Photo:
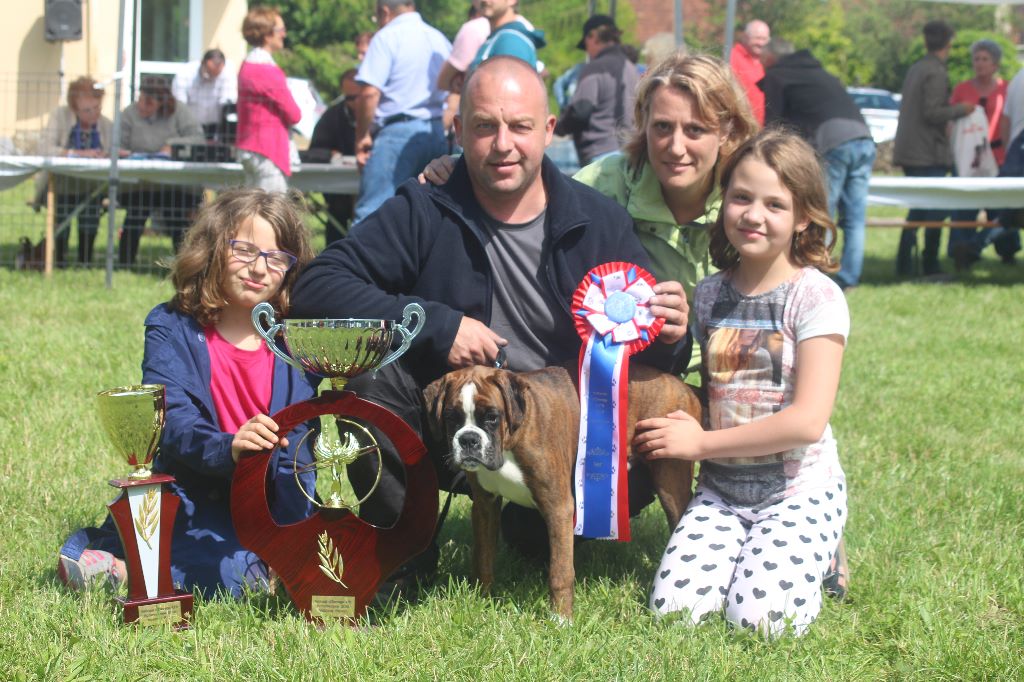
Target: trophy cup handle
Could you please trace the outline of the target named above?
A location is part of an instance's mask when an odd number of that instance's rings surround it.
[[[269,349],[279,358],[290,365],[301,371],[307,371],[303,366],[278,348],[273,338],[283,329],[283,324],[276,323],[273,306],[267,302],[262,302],[254,307],[251,316],[253,324],[257,332],[266,343]]]
[[[404,308],[402,324],[396,325],[396,331],[401,334],[402,338],[400,347],[387,355],[374,369],[375,371],[397,359],[405,353],[410,346],[412,341],[421,330],[425,322],[425,312],[422,306],[416,303],[410,303]],[[410,324],[414,315],[415,319],[416,325],[410,330]]]

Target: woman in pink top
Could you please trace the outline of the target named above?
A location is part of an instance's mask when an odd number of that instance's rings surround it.
[[[1001,167],[1004,161],[1006,146],[1011,141],[1002,139],[1001,121],[1007,96],[1008,83],[998,75],[1003,49],[995,42],[986,38],[973,42],[970,48],[975,77],[957,85],[952,92],[951,103],[972,103],[984,109],[988,123],[988,136],[995,160]],[[1011,264],[1015,261],[1015,253],[1020,250],[1020,240],[1018,231],[987,227],[979,230],[972,228],[957,228],[951,230],[948,244],[948,254],[953,260],[958,271],[967,269],[980,258],[985,247],[992,243],[1004,263]],[[963,209],[952,213],[952,220],[971,221],[977,218],[977,209]],[[986,210],[989,220],[997,218],[998,212],[991,210]]]
[[[955,104],[963,102],[970,103],[983,107],[989,123],[989,138],[993,153],[998,164],[1002,165],[1005,155],[1005,141],[1000,138],[1000,122],[1007,93],[1007,82],[998,76],[1002,53],[1000,46],[992,40],[982,39],[971,44],[972,63],[975,73],[974,78],[960,83],[953,90],[950,103]]]
[[[277,10],[269,7],[255,7],[248,12],[242,27],[243,36],[252,47],[240,70],[238,80],[238,123],[236,144],[245,175],[245,185],[280,192],[287,191],[286,177],[291,175],[289,129],[301,119],[301,112],[288,88],[284,72],[273,62],[272,53],[283,48],[286,31],[284,22]]]

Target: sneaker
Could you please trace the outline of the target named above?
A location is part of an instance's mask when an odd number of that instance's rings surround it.
[[[849,584],[849,569],[847,561],[844,542],[840,541],[828,570],[823,578],[822,587],[825,594],[841,602],[846,600]]]
[[[77,561],[64,555],[59,556],[57,571],[58,578],[68,587],[75,590],[83,589],[97,579],[106,580],[115,590],[124,580],[118,561],[111,553],[101,550],[85,549]]]

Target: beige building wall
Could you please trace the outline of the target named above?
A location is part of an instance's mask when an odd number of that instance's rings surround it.
[[[247,2],[243,0],[207,0],[204,4],[204,49],[217,47],[222,50],[228,59],[232,61],[236,66],[240,66],[248,51],[247,45],[241,34],[241,27],[248,10]]]
[[[10,153],[12,143],[18,153],[34,153],[35,140],[53,109],[64,102],[67,84],[79,76],[90,75],[100,82],[110,82],[104,101],[104,114],[112,119],[115,105],[112,79],[116,70],[119,0],[83,0],[83,27],[81,40],[68,42],[49,42],[45,39],[44,0],[16,0],[5,4],[0,32],[0,153]],[[193,58],[199,58],[204,50],[211,47],[219,47],[237,67],[247,52],[245,41],[241,36],[241,25],[247,11],[247,0],[205,0],[202,4],[203,44]],[[123,103],[130,101],[132,84],[126,81],[123,91]],[[63,62],[63,87],[60,73]]]

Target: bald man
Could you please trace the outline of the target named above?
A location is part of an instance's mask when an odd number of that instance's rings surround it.
[[[347,238],[330,245],[302,273],[292,295],[292,316],[303,318],[366,318],[401,319],[404,306],[415,301],[426,309],[426,323],[403,358],[378,372],[375,379],[365,374],[350,381],[347,388],[394,411],[424,437],[444,489],[452,489],[454,474],[443,463],[446,445],[432,442],[422,429],[426,418],[421,389],[450,370],[473,365],[494,365],[501,353],[505,367],[514,370],[532,370],[577,359],[580,347],[570,308],[571,296],[590,269],[609,261],[628,261],[650,269],[649,258],[635,235],[631,218],[618,204],[562,174],[544,154],[556,121],[548,110],[546,88],[534,69],[515,57],[493,57],[474,70],[465,85],[455,129],[464,151],[447,183],[440,186],[407,182],[379,210],[354,227]],[[668,321],[657,341],[639,357],[641,362],[676,372],[685,358],[686,302],[679,282],[659,282],[651,309]],[[395,453],[385,453],[385,471],[378,491],[359,509],[362,518],[385,525],[396,519],[402,503],[401,465]],[[348,471],[357,490],[366,490],[376,477],[376,461],[364,457]],[[631,480],[631,500],[637,511],[654,498],[648,482],[634,490]],[[548,545],[541,522],[540,541]]]
[[[734,75],[746,93],[756,119],[762,126],[765,121],[765,98],[757,83],[766,75],[762,60],[763,52],[771,37],[769,25],[762,20],[752,20],[746,25],[730,55],[730,65]]]

